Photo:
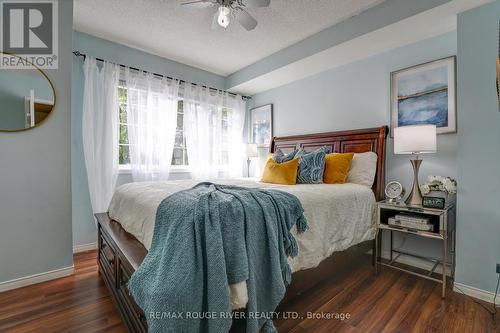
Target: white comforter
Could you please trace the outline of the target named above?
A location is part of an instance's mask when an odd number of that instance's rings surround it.
[[[262,183],[255,179],[244,179],[218,180],[214,183],[251,187],[272,188],[281,190],[295,195],[303,205],[304,211],[309,227],[307,231],[299,235],[293,229],[298,245],[298,257],[288,259],[293,272],[315,267],[324,259],[328,257],[335,251],[341,251],[361,242],[374,238],[375,232],[374,222],[375,200],[374,194],[370,188],[362,185],[352,184],[314,184],[280,185]],[[109,214],[112,219],[118,221],[124,229],[133,235],[148,249],[150,248],[154,229],[156,211],[161,201],[168,196],[178,191],[190,188],[199,182],[192,180],[178,180],[180,181],[131,183],[120,186],[114,195],[109,208]],[[231,302],[234,309],[245,307],[247,302],[246,282],[231,286]]]

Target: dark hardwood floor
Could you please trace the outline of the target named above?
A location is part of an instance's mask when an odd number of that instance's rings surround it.
[[[113,332],[125,332],[126,330],[105,286],[104,281],[100,278],[96,261],[97,251],[92,251],[74,255],[75,275],[6,292],[0,294],[0,332]]]
[[[335,278],[302,295],[280,310],[292,312],[297,311],[302,318],[277,319],[275,322],[280,332],[458,332],[500,332],[499,318],[494,322],[489,314],[481,307],[465,296],[449,291],[446,300],[440,298],[440,285],[406,274],[387,269],[383,269],[379,276],[375,277],[368,257],[366,261],[340,273]],[[92,251],[75,255],[75,275],[11,291],[0,293],[0,332],[126,332],[103,281],[99,276],[96,263],[96,252]],[[349,319],[307,319],[307,312],[313,313],[317,316],[336,313],[349,315]]]

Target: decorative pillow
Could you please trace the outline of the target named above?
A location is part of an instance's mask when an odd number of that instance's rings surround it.
[[[323,176],[324,170],[326,150],[329,148],[323,147],[311,152],[305,152],[302,148],[297,152],[296,156],[299,160],[299,165],[297,177],[297,183],[306,184],[317,184],[323,182]]]
[[[370,187],[373,185],[374,180],[376,172],[377,161],[378,157],[376,153],[372,152],[367,152],[365,153],[355,153],[352,160],[351,168],[350,168],[346,182],[353,183]]]
[[[293,159],[289,161],[281,163],[276,162],[272,159],[268,159],[264,169],[262,177],[261,182],[268,183],[290,185],[296,184],[297,177],[297,173],[299,161],[298,159]]]
[[[324,146],[312,151],[313,152],[325,152],[323,153],[327,154],[331,153],[331,148],[327,147],[328,146]],[[300,153],[301,155],[311,153],[311,152],[305,151],[304,148],[301,148],[297,151],[296,156],[297,158]]]
[[[295,149],[291,152],[287,154],[284,154],[281,149],[277,148],[275,152],[272,156],[272,158],[275,162],[280,163],[291,161],[295,156],[297,152],[297,149]]]
[[[334,153],[332,154],[327,154],[325,157],[325,165],[323,178],[323,182],[328,184],[345,183],[352,161],[354,154],[352,153]]]

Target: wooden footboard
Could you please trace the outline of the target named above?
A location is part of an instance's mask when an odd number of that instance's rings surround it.
[[[143,245],[133,236],[125,231],[118,223],[111,220],[107,214],[97,214],[98,224],[98,262],[100,273],[106,284],[125,324],[130,332],[147,332],[147,326],[145,314],[129,294],[127,287],[127,283],[130,277],[140,264],[146,255],[147,252]]]

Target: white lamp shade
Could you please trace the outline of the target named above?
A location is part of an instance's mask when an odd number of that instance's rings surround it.
[[[246,147],[246,156],[250,158],[253,157],[258,157],[258,149],[257,144],[247,144]]]
[[[432,153],[436,152],[436,125],[415,125],[413,126],[405,126],[394,128],[394,154],[413,154]]]

